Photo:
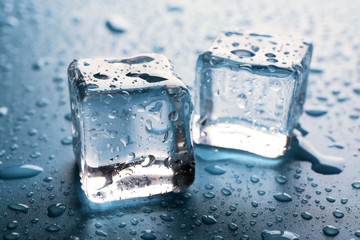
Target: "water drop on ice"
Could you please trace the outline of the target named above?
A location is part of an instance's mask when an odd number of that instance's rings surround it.
[[[302,212],[301,215],[302,218],[306,220],[311,220],[313,218],[311,214],[307,212]]]
[[[230,52],[233,54],[234,54],[240,58],[247,58],[255,56],[256,55],[252,52],[248,50],[242,49],[237,49],[239,50],[234,50]]]
[[[296,234],[289,231],[271,230],[265,230],[261,232],[261,234],[262,240],[299,240],[299,238]]]
[[[354,182],[350,185],[355,189],[360,189],[360,182]]]
[[[140,237],[145,240],[155,240],[157,238],[155,232],[151,230],[144,230],[143,232],[142,230]]]

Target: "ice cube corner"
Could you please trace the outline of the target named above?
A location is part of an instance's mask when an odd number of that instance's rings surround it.
[[[68,78],[71,106],[73,137],[73,147],[76,158],[80,164],[80,172],[82,187],[89,199],[94,202],[104,202],[137,197],[141,197],[173,191],[177,192],[190,186],[194,180],[195,168],[194,156],[190,130],[190,123],[193,107],[187,86],[174,74],[172,63],[165,56],[157,54],[144,54],[124,59],[85,59],[73,60],[68,69]]]
[[[193,134],[195,143],[246,151],[267,157],[273,158],[281,156],[287,150],[291,133],[303,111],[310,64],[312,53],[312,44],[304,39],[288,36],[275,36],[244,31],[237,29],[231,29],[222,32],[214,41],[210,48],[199,56],[196,67],[195,92],[195,108]]]

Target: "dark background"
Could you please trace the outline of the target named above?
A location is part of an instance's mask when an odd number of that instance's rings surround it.
[[[0,235],[5,239],[18,234],[21,239],[63,239],[71,236],[83,239],[139,239],[147,236],[144,231],[151,230],[158,239],[247,239],[261,239],[262,230],[280,230],[293,232],[303,239],[326,239],[322,229],[329,224],[335,226],[341,233],[332,239],[346,239],[357,238],[354,233],[360,228],[359,189],[352,187],[352,183],[360,181],[359,153],[360,105],[360,36],[359,1],[199,1],[91,1],[20,1],[2,0],[0,4],[0,169],[13,165],[30,164],[42,167],[45,171],[32,178],[13,180],[0,180]],[[141,53],[152,52],[162,53],[171,59],[179,76],[192,88],[197,55],[206,49],[221,29],[234,26],[259,32],[300,35],[310,38],[315,43],[305,110],[322,110],[324,115],[317,117],[304,114],[299,123],[310,133],[304,138],[316,149],[325,154],[344,157],[345,162],[339,166],[344,171],[340,174],[326,175],[313,171],[311,162],[298,160],[268,161],[258,158],[251,159],[236,153],[214,154],[214,149],[207,150],[209,157],[197,158],[196,180],[193,186],[182,193],[97,205],[86,200],[80,186],[71,145],[67,144],[67,138],[71,136],[71,124],[66,118],[70,108],[67,85],[66,70],[69,63],[75,58],[102,57],[125,57]],[[115,33],[106,26],[106,22],[113,13],[124,18],[119,23],[125,32]],[[48,206],[59,202],[66,206],[66,211],[60,217],[48,218]],[[293,199],[289,202],[279,202],[272,196],[279,192],[287,192]],[[8,206],[14,203],[26,204],[30,208],[27,213],[11,210]],[[205,168],[215,164],[227,172],[219,176],[210,174]],[[203,215],[211,215],[217,222],[209,226]],[[287,182],[281,185],[274,178],[279,175],[287,177]],[[306,220],[300,216],[304,211],[312,215],[312,220]],[[338,209],[345,216],[337,219],[332,213]],[[51,232],[51,223],[57,232]]]

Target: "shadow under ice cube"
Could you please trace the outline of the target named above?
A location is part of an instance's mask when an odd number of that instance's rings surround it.
[[[290,136],[303,110],[310,63],[312,52],[312,44],[300,39],[257,34],[238,30],[225,31],[217,38],[209,49],[199,56],[196,67],[195,98],[195,113],[193,130],[194,142],[201,144],[227,148],[243,150],[267,157],[274,158],[282,155],[288,149]]]
[[[137,197],[141,197],[173,191],[179,191],[191,185],[194,180],[195,167],[193,150],[190,133],[190,120],[193,107],[187,87],[174,73],[172,65],[166,57],[157,54],[137,55],[128,59],[84,59],[74,60],[70,65],[68,71],[73,131],[73,146],[76,157],[80,164],[80,173],[83,189],[90,200],[96,202],[104,202]]]

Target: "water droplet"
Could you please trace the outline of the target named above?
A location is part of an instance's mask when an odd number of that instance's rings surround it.
[[[20,237],[19,233],[15,232],[11,232],[13,233],[10,233],[6,235],[4,235],[4,240],[16,240],[20,238]]]
[[[19,165],[11,166],[0,169],[0,179],[8,180],[26,178],[30,178],[35,176],[39,174],[43,171],[43,168],[40,167],[35,165],[25,164],[27,165]]]
[[[239,50],[235,50],[231,51],[231,53],[239,57],[240,58],[247,58],[255,56],[255,53],[252,52],[244,49],[237,49]]]
[[[280,184],[284,184],[288,181],[286,176],[281,175],[277,175],[275,178],[276,182]]]
[[[336,201],[335,198],[329,196],[325,198],[327,199],[326,200],[331,203],[332,203]]]
[[[12,221],[7,224],[7,227],[9,230],[16,229],[14,228],[18,227],[19,224],[18,221],[14,220]]]
[[[227,172],[225,171],[227,170],[225,170],[217,165],[212,165],[205,168],[206,173],[207,172],[214,175],[221,175]]]
[[[48,211],[47,215],[52,218],[61,216],[65,211],[66,210],[66,206],[64,204],[60,203],[55,203],[57,204],[52,204],[48,207]]]
[[[263,240],[299,240],[299,238],[296,234],[289,231],[271,230],[265,230],[261,232],[261,236]]]
[[[107,233],[101,230],[97,230],[95,231],[96,235],[100,236],[105,237],[108,235]]]
[[[216,195],[212,192],[206,192],[208,193],[203,193],[203,196],[210,199],[214,198]]]
[[[175,219],[170,215],[166,214],[161,214],[160,217],[163,221],[170,222],[171,222]]]
[[[256,176],[254,175],[250,177],[251,182],[256,183],[257,183],[259,182],[259,178]]]
[[[97,73],[92,76],[94,77],[101,80],[106,80],[110,78],[108,75],[100,73]]]
[[[338,210],[337,210],[333,212],[333,216],[337,218],[343,218],[344,217],[344,213]]]
[[[49,226],[44,229],[48,232],[58,232],[62,229],[61,228],[59,225],[55,224],[50,224]]]
[[[278,193],[272,196],[278,201],[281,202],[288,202],[292,201],[292,197],[288,194],[283,192],[284,193]]]
[[[141,164],[142,167],[150,167],[155,161],[155,157],[152,155],[148,155],[145,159]]]
[[[328,112],[326,110],[316,109],[307,109],[309,110],[305,110],[305,113],[310,116],[315,117],[319,117],[324,115]]]
[[[121,223],[117,226],[120,228],[124,228],[126,225],[126,223],[124,222],[119,222]]]
[[[172,121],[177,121],[178,119],[178,112],[176,111],[172,111],[169,115],[169,120]]]
[[[247,104],[247,96],[245,94],[241,93],[242,94],[238,95],[236,99],[238,107],[242,109],[246,108]]]
[[[232,193],[229,189],[225,188],[222,188],[221,191],[225,196],[228,196],[232,194]]]
[[[311,214],[307,212],[302,212],[301,215],[302,218],[306,220],[311,220],[313,218]]]
[[[277,56],[275,54],[271,53],[266,53],[265,56],[270,58],[274,58]]]
[[[61,140],[61,144],[66,145],[71,145],[72,143],[72,137],[66,137]]]
[[[360,182],[354,182],[350,185],[355,189],[360,189]]]
[[[327,236],[335,236],[339,234],[339,230],[335,227],[331,225],[328,225],[323,228],[323,233]]]
[[[0,107],[0,117],[6,116],[8,112],[8,108],[6,107]]]
[[[129,25],[128,21],[119,15],[111,15],[106,22],[106,26],[111,32],[119,34],[126,32],[129,27]]]
[[[280,81],[276,79],[272,79],[270,82],[270,89],[272,89],[274,91],[279,91],[281,89],[282,85]]]
[[[39,107],[46,107],[48,105],[49,101],[45,98],[39,98],[41,99],[37,100],[36,105]]]
[[[240,228],[234,223],[230,223],[229,225],[228,223],[228,228],[232,231],[236,231]]]
[[[201,218],[202,222],[207,225],[212,225],[216,223],[217,222],[215,218],[213,216],[207,215],[203,215]]]
[[[142,230],[140,237],[145,240],[155,240],[157,238],[155,232],[151,230],[144,230],[143,232]]]

